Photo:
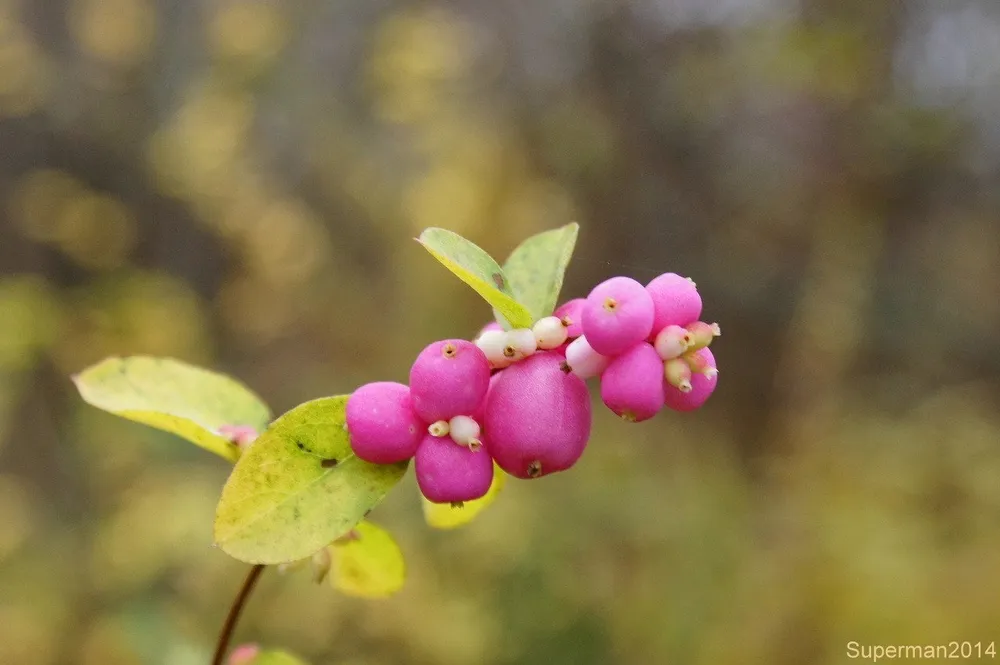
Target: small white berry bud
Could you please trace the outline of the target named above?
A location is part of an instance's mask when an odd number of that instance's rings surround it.
[[[654,341],[654,347],[661,358],[666,361],[680,356],[687,350],[692,338],[692,334],[686,329],[677,325],[668,325],[657,335]]]
[[[708,346],[712,343],[713,338],[721,335],[721,329],[717,323],[708,323],[701,321],[697,321],[686,326],[686,330],[689,332],[690,340],[687,351],[694,351]]]
[[[666,361],[664,368],[664,374],[668,383],[682,392],[686,393],[692,391],[692,385],[690,381],[692,373],[691,369],[686,361],[681,358],[674,358]]]
[[[691,370],[692,374],[701,374],[707,378],[714,379],[718,374],[718,370],[710,365],[706,358],[700,354],[694,351],[685,353],[682,357]]]
[[[544,350],[553,349],[563,344],[566,340],[568,336],[568,326],[564,324],[562,320],[554,316],[540,318],[531,328],[537,343],[537,347]]]
[[[505,348],[508,344],[506,332],[501,330],[486,330],[476,339],[475,343],[483,352],[490,364],[494,368],[501,368],[506,366],[511,362],[504,354]]]
[[[452,418],[449,422],[450,433],[451,437],[457,444],[469,447],[472,450],[477,450],[482,446],[480,438],[481,428],[478,422],[470,416],[460,415]]]
[[[427,431],[433,436],[440,437],[448,435],[450,431],[449,421],[441,420],[430,424]]]
[[[509,359],[514,362],[530,356],[535,353],[538,347],[535,336],[531,329],[525,328],[509,330],[506,334],[506,343],[504,351],[504,355]]]

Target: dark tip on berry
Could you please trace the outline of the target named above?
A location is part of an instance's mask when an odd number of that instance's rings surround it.
[[[531,478],[536,478],[542,475],[542,466],[540,461],[537,460],[532,462],[528,466],[527,471],[527,475]]]
[[[457,354],[457,348],[454,344],[449,342],[443,346],[442,351],[442,355],[447,358],[454,358]]]
[[[560,322],[562,326],[567,328],[573,325],[574,321],[570,316],[566,315],[560,318]]]
[[[491,276],[494,283],[498,289],[503,290],[505,287],[505,283],[504,276],[500,273],[493,273]]]
[[[514,358],[516,354],[516,349],[512,346],[509,345],[504,347],[503,351],[503,355],[507,358]]]
[[[453,508],[459,509],[464,508],[464,502],[462,501],[452,501],[454,502],[450,502],[450,506]]]
[[[321,461],[320,466],[323,468],[332,468],[338,466],[339,460],[335,458],[329,458]]]
[[[607,310],[613,312],[617,307],[618,303],[614,298],[608,297],[604,302],[603,307]]]
[[[572,372],[572,369],[566,360],[562,360],[559,367],[563,373],[568,374]]]
[[[635,414],[630,411],[626,410],[619,414],[622,420],[632,423],[636,422],[636,418]]]

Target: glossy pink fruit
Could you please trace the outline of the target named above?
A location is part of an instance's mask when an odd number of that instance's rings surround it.
[[[393,382],[376,382],[367,384],[357,389],[349,398],[346,405],[346,421],[352,448],[357,456],[366,461],[379,464],[388,464],[410,459],[415,453],[418,445],[425,432],[426,426],[413,411],[409,387]]]
[[[561,319],[567,318],[569,322],[567,332],[570,339],[578,337],[583,334],[582,321],[582,314],[583,308],[586,302],[585,298],[576,298],[565,303],[557,308],[553,315]]]
[[[691,280],[674,273],[665,273],[655,278],[645,287],[654,304],[654,317],[652,331],[655,335],[669,325],[685,326],[699,319],[702,309],[702,300],[695,285]]]
[[[684,392],[664,381],[665,406],[677,411],[692,411],[702,406],[715,390],[718,380],[717,374],[709,372],[710,376],[702,373],[693,373],[690,379],[691,387],[690,392]],[[707,367],[716,368],[716,362],[710,348],[704,348],[695,352],[705,363]]]
[[[633,422],[639,422],[651,418],[659,412],[664,404],[664,368],[663,361],[653,346],[646,342],[640,342],[622,354],[614,358],[601,376],[601,395],[604,402],[611,410],[624,419]]]
[[[590,434],[592,414],[589,395],[584,381],[566,370],[562,355],[551,352],[540,352],[502,371],[489,393],[485,414],[484,430],[487,448],[500,467],[510,474],[520,478],[534,478],[567,469],[577,461],[584,451]]]
[[[474,343],[464,340],[453,339],[435,342],[428,346],[419,354],[410,370],[410,390],[413,407],[418,416],[429,423],[448,419],[457,415],[471,415],[479,408],[487,392],[490,375],[490,366],[485,354]]]
[[[487,397],[483,400],[478,409],[469,415],[481,425],[483,425],[485,421],[485,411],[488,400],[489,393],[494,387],[499,378],[502,374],[504,370],[493,372],[490,378],[488,386]]]
[[[646,339],[653,330],[654,306],[651,296],[639,282],[627,277],[614,277],[603,282],[594,288],[588,296],[582,312],[583,333],[594,350],[605,356],[612,356],[621,353],[638,342]]]
[[[421,493],[429,500],[436,503],[446,503],[470,501],[481,497],[487,493],[493,478],[493,462],[488,452],[484,448],[474,451],[456,443],[449,437],[435,437],[427,434],[421,442],[417,450],[414,462],[415,473]]]

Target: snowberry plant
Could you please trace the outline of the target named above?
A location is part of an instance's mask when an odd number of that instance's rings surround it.
[[[222,491],[214,526],[215,544],[232,557],[253,565],[217,640],[213,664],[223,663],[239,612],[265,565],[283,570],[310,569],[318,582],[328,578],[343,593],[369,597],[386,596],[400,589],[405,574],[401,550],[386,531],[365,518],[404,475],[412,462],[428,525],[449,529],[468,523],[497,496],[506,478],[537,479],[570,469],[583,455],[590,437],[593,414],[587,380],[597,381],[602,402],[627,424],[648,420],[664,409],[689,411],[702,406],[715,389],[718,373],[710,345],[720,333],[719,325],[702,321],[702,300],[693,280],[673,273],[662,274],[645,285],[624,275],[596,284],[587,296],[556,305],[579,228],[573,224],[528,238],[500,265],[479,247],[446,229],[428,228],[417,240],[437,260],[484,298],[495,316],[473,339],[451,338],[427,343],[409,369],[408,384],[380,380],[361,386],[351,394],[319,398],[297,406],[275,420],[259,397],[232,379],[170,359],[144,357],[110,358],[73,377],[84,400],[104,410],[178,435],[236,464]],[[265,651],[250,643],[233,650],[228,662],[260,665],[302,662],[285,652]]]

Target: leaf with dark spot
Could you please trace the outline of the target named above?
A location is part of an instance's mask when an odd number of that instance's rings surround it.
[[[293,409],[276,420],[240,458],[223,490],[215,521],[215,540],[224,551],[236,558],[249,563],[275,564],[305,558],[349,531],[367,514],[404,475],[408,463],[375,465],[356,458],[350,446],[349,437],[343,428],[347,395],[310,401]],[[318,456],[324,460],[337,460],[337,466],[328,468],[316,462]]]

